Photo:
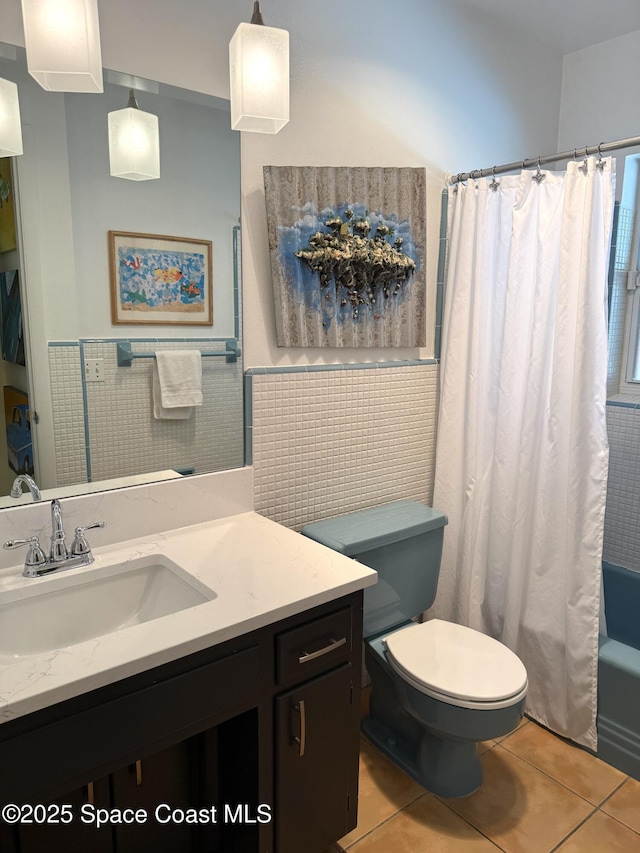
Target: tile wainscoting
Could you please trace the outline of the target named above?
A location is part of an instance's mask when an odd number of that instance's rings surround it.
[[[430,503],[433,490],[439,365],[431,360],[373,364],[316,365],[286,368],[252,368],[245,376],[246,445],[254,466],[255,511],[298,531],[305,523],[405,498]]]

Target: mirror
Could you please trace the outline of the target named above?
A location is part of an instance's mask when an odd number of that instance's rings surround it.
[[[46,93],[29,77],[22,48],[0,47],[0,76],[18,83],[25,155],[12,159],[13,190],[16,198],[17,250],[0,252],[0,274],[18,270],[25,332],[26,367],[0,362],[1,384],[29,392],[35,480],[48,498],[51,490],[68,495],[137,482],[238,467],[244,465],[240,299],[240,135],[230,129],[228,101],[105,70],[104,95]],[[134,313],[135,324],[112,323],[109,231],[211,242],[213,324],[198,325],[181,320],[157,324],[159,314]],[[159,116],[160,180],[134,181],[109,176],[107,113],[127,107],[130,86],[134,88],[140,109]],[[151,394],[154,353],[158,349],[198,349],[208,355],[202,358],[203,404],[186,420],[155,420]],[[14,476],[1,446],[0,468],[7,468],[0,490],[6,496]],[[118,362],[118,343],[135,353],[149,353],[151,357]],[[220,354],[235,349],[241,354],[236,358]],[[168,269],[179,278],[177,264]],[[0,505],[16,505],[10,498]]]

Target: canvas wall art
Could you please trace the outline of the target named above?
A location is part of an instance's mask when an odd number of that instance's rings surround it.
[[[417,168],[286,167],[266,166],[264,172],[266,207],[278,346],[331,347],[417,347],[426,345],[425,300],[425,170]]]
[[[0,315],[1,323],[0,327],[2,356],[3,360],[25,366],[25,355],[21,301],[18,269],[0,273]]]
[[[28,394],[22,390],[9,386],[4,386],[4,399],[6,434],[9,467],[17,474],[22,472],[33,476],[34,470],[32,440]]]
[[[11,170],[11,157],[0,158],[0,253],[8,252],[16,249],[16,238],[15,215],[13,189]]]
[[[157,235],[109,231],[112,320],[113,324],[211,325],[213,321],[212,273],[212,245],[210,241]]]

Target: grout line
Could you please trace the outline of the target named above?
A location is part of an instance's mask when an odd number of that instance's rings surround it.
[[[612,798],[626,783],[630,777],[627,776],[610,794],[605,797],[603,801],[599,805],[599,809]]]
[[[494,846],[503,853],[507,853],[506,848],[502,847],[493,839],[489,836],[481,829],[464,816],[460,814],[451,806],[449,804],[447,800],[451,798],[443,798],[435,796],[439,802],[451,811],[455,816],[461,820],[487,840]]]
[[[554,853],[554,851],[558,850],[560,847],[580,830],[597,812],[599,810],[598,807],[593,807],[593,811],[589,814],[581,821],[563,838],[558,842],[558,844],[551,849],[550,853]]]
[[[578,797],[591,806],[597,809],[623,784],[627,781],[628,777],[623,780],[618,787],[608,794],[602,802],[594,804],[587,798],[570,787],[565,783],[553,776],[548,772],[521,755],[505,746],[504,749],[511,755],[527,764],[531,767],[566,789],[568,791]],[[496,744],[501,747],[504,741]]]
[[[403,806],[366,832],[361,836],[351,842],[346,849],[349,849],[374,832],[401,813],[403,811],[423,797],[434,796],[423,788],[423,793],[418,794],[415,798],[408,802]]]
[[[614,815],[604,811],[599,807],[597,811],[601,811],[603,815],[614,820],[615,821],[626,829],[637,835],[640,839],[640,832],[639,832]]]

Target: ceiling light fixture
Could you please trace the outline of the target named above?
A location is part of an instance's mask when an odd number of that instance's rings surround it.
[[[22,10],[28,71],[45,90],[67,92],[103,92],[103,83],[97,0],[22,0]]]
[[[13,82],[0,78],[0,157],[23,155],[23,147],[17,85]]]
[[[251,23],[240,22],[232,38],[229,51],[230,62],[231,124],[233,130],[275,134],[289,122],[289,33],[285,30],[265,26],[260,10],[259,1],[255,1]]]
[[[151,180],[160,178],[159,129],[157,116],[140,110],[137,103],[133,89],[130,89],[129,101],[126,108],[108,113],[110,172],[112,176],[135,181]]]

